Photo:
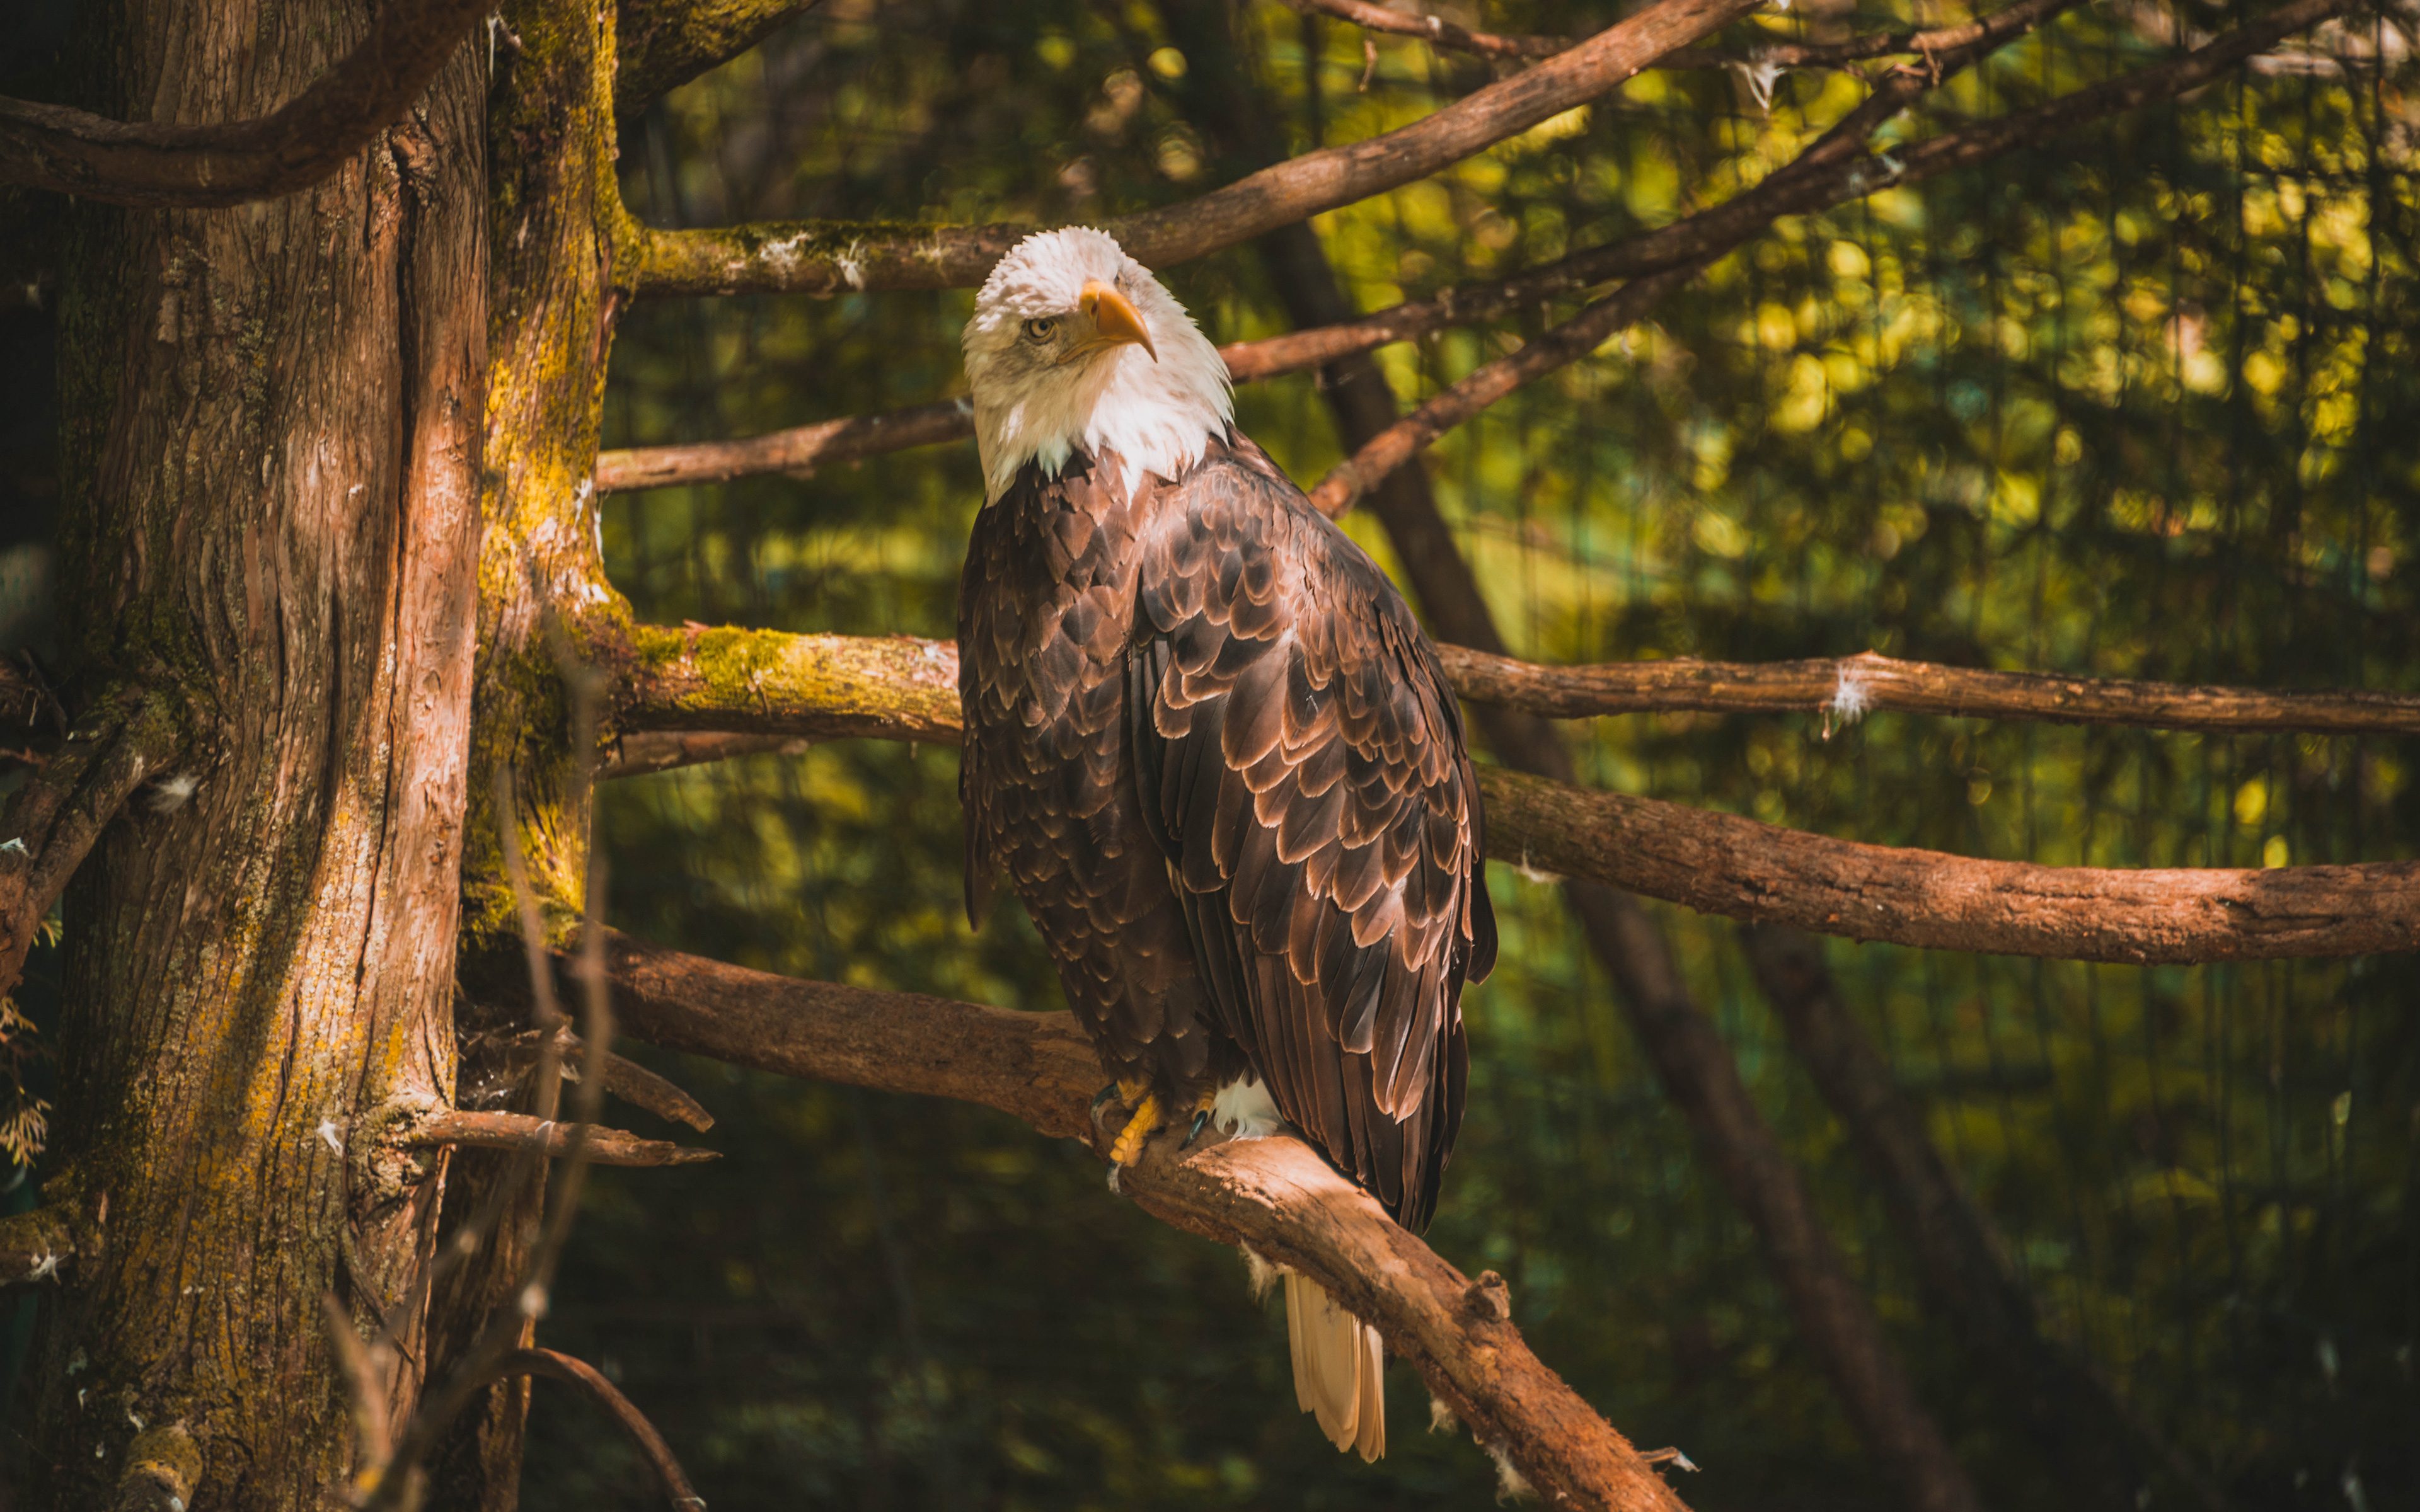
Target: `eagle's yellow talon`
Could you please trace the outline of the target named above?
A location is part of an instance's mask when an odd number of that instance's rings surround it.
[[[1109,1156],[1113,1165],[1124,1166],[1133,1165],[1140,1159],[1143,1145],[1151,1135],[1166,1123],[1166,1117],[1156,1094],[1146,1094],[1135,1107],[1132,1117],[1118,1134]]]

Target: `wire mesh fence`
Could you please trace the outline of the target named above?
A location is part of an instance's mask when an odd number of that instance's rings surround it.
[[[2420,687],[2420,368],[2413,356],[2414,161],[2406,18],[2365,12],[2171,103],[1769,229],[1602,350],[1462,426],[1427,461],[1435,488],[1515,650],[1545,661],[1889,655],[1960,665],[2278,687]],[[2420,1492],[2419,1079],[2411,957],[2133,968],[1832,943],[1829,971],[2025,1284],[2046,1335],[2083,1358],[2172,1458],[2152,1479],[2159,1500],[2382,1509]],[[805,1475],[836,1497],[1017,1504],[1399,1504],[1483,1490],[1489,1470],[1466,1451],[1409,1440],[1381,1470],[1341,1472],[1294,1417],[1237,1267],[1110,1207],[1090,1173],[977,1114],[754,1083],[732,1093],[760,1164],[698,1182],[771,1180],[814,1217],[712,1221],[677,1268],[643,1244],[662,1211],[606,1208],[626,1237],[574,1258],[565,1326],[610,1335],[628,1370],[684,1389],[659,1419],[700,1477]],[[1699,1506],[1843,1503],[1885,1494],[1780,1304],[1755,1236],[1711,1181],[1550,886],[1495,867],[1506,966],[1466,1001],[1475,1052],[1470,1116],[1434,1241],[1456,1263],[1504,1272],[1528,1336],[1620,1427],[1708,1467],[1682,1489]],[[1177,105],[1188,60],[1153,8],[832,0],[623,129],[625,194],[659,226],[783,217],[1063,221],[1171,201],[1214,183],[1222,144]],[[1877,714],[1846,726],[1807,716],[1623,715],[1579,728],[1590,781],[1843,838],[2057,865],[2263,867],[2406,858],[2420,832],[2407,739],[2216,735]],[[1047,964],[1012,904],[971,937],[957,918],[958,825],[950,753],[842,745],[623,783],[605,811],[629,927],[752,964],[1037,1008],[1059,1006]],[[1441,175],[1318,223],[1341,278],[1365,309],[1489,279],[1660,224],[1761,181],[1865,95],[1870,76],[1744,67],[1656,72]],[[613,576],[645,617],[945,637],[978,476],[962,445],[822,472],[613,497],[605,517]],[[644,303],[622,322],[608,445],[743,435],[954,393],[964,293]],[[2054,1465],[1997,1404],[1765,1001],[1730,922],[1659,909],[1658,921],[1990,1504],[2051,1505],[2068,1494]],[[1401,125],[1486,82],[1490,64],[1259,4],[1232,11],[1254,102],[1295,150]],[[2080,8],[1952,83],[1900,137],[2000,116],[2176,55],[2252,15],[2245,6]],[[1240,390],[1239,420],[1306,486],[1342,454],[1309,374]],[[1261,265],[1235,253],[1164,274],[1218,341],[1286,328]],[[1405,400],[1432,393],[1544,325],[1541,314],[1384,349],[1380,363]],[[1800,5],[1774,28],[1810,40],[1962,17]],[[1458,18],[1499,31],[1585,36],[1606,17],[1547,3]],[[586,1484],[542,1415],[532,1501]]]

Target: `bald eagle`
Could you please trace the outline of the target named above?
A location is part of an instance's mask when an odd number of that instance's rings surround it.
[[[1426,1226],[1463,1114],[1468,1057],[1459,995],[1492,967],[1497,941],[1481,861],[1482,820],[1460,712],[1432,646],[1382,571],[1234,426],[1226,365],[1173,297],[1108,235],[1080,227],[1030,236],[997,265],[962,337],[986,492],[967,553],[959,597],[967,907],[979,925],[996,872],[1007,872],[1131,1115],[1111,1149],[1122,1166],[1175,1114],[1251,1137],[1290,1123],[1409,1229]],[[1287,1276],[1287,1308],[1298,1401],[1337,1444],[1373,1459],[1385,1449],[1378,1337],[1306,1277]]]

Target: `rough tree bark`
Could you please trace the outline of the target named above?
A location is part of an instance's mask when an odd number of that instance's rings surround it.
[[[485,321],[482,96],[475,54],[458,46],[413,112],[306,193],[241,209],[144,211],[75,204],[63,261],[66,634],[75,701],[140,687],[182,711],[189,736],[178,782],[147,786],[131,816],[108,828],[72,887],[55,1155],[44,1197],[80,1215],[79,1248],[45,1307],[32,1363],[35,1505],[320,1507],[356,1462],[350,1419],[334,1391],[321,1299],[336,1294],[352,1327],[394,1316],[408,1349],[377,1386],[398,1412],[417,1396],[421,1292],[443,1166],[396,1152],[379,1137],[387,1109],[444,1097],[455,1069],[449,1004],[471,665]],[[301,93],[370,32],[371,6],[322,7],[307,26],[256,0],[120,0],[86,17],[108,116],[195,124],[258,117]]]
[[[574,928],[586,902],[590,803],[571,730],[577,696],[571,679],[596,639],[612,640],[629,616],[603,574],[593,486],[607,358],[630,231],[614,179],[615,8],[551,0],[520,0],[502,11],[508,37],[489,92],[491,326],[480,560],[476,719],[472,732],[459,969],[464,1032],[491,1047],[525,1026],[513,987],[522,968],[501,826],[511,824],[549,933]],[[530,1380],[510,1374],[492,1381],[440,1446],[428,1468],[436,1504],[507,1512],[518,1497]],[[543,1187],[532,1180],[509,1195],[490,1242],[447,1276],[432,1308],[432,1350],[439,1359],[460,1360],[518,1287],[536,1238]],[[482,1149],[456,1156],[462,1174],[445,1207],[448,1234],[514,1177],[513,1156]],[[465,1065],[465,1083],[516,1085],[491,1065]],[[495,802],[499,771],[511,796],[508,815]]]

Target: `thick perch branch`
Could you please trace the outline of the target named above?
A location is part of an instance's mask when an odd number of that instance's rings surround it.
[[[0,996],[15,987],[37,927],[94,843],[143,780],[162,775],[185,744],[163,702],[124,692],[88,715],[41,769],[26,779],[0,810]]]
[[[461,44],[474,20],[489,8],[484,0],[396,0],[378,8],[368,34],[352,53],[298,97],[265,117],[218,125],[116,121],[66,107],[0,99],[0,180],[115,204],[154,208],[223,207],[285,195],[333,174],[374,135],[398,120]]]
[[[1306,153],[1182,204],[1113,221],[1106,226],[1145,266],[1162,267],[1207,255],[1284,225],[1419,179],[1617,87],[1664,55],[1699,39],[1753,8],[1762,0],[1661,0],[1640,12],[1532,69],[1497,82],[1410,125],[1361,142]],[[631,285],[641,295],[779,292],[830,294],[852,290],[957,287],[978,284],[997,260],[1030,226],[898,227],[807,224],[644,233]]]
[[[579,1125],[516,1113],[444,1109],[422,1119],[399,1142],[409,1147],[469,1146],[511,1150],[534,1150],[550,1158],[564,1158],[583,1148],[587,1159],[597,1164],[629,1166],[659,1166],[695,1164],[721,1158],[718,1152],[642,1138],[623,1131],[589,1125],[582,1135]]]
[[[2420,861],[2248,870],[2056,868],[1844,841],[1657,800],[1584,790],[1493,767],[1481,767],[1490,856],[1597,881],[1726,918],[1786,923],[1823,933],[1923,948],[2125,964],[2164,964],[2363,954],[2420,949]]]
[[[1745,920],[1777,920],[1823,933],[1925,948],[2122,963],[2340,956],[2420,948],[2420,861],[2262,870],[2070,868],[1983,860],[1832,839],[1668,802],[1599,792],[1483,766],[1490,856]],[[623,731],[710,730],[759,736],[873,736],[956,745],[960,738],[954,647],[945,642],[743,631],[641,629],[618,695],[617,723]]]
[[[1249,1244],[1265,1258],[1312,1276],[1383,1335],[1391,1352],[1410,1362],[1481,1443],[1506,1452],[1548,1504],[1679,1512],[1682,1504],[1634,1448],[1531,1353],[1501,1306],[1502,1291],[1471,1284],[1294,1138],[1225,1143],[1182,1155],[1165,1135],[1121,1180],[1121,1193],[1167,1224],[1230,1244]],[[1096,1054],[1067,1013],[1020,1013],[923,996],[786,979],[659,949],[609,933],[604,954],[621,1021],[632,1038],[767,1071],[978,1103],[1017,1116],[1046,1134],[1078,1138],[1104,1151],[1108,1136],[1091,1122],[1088,1103],[1104,1075]]]

